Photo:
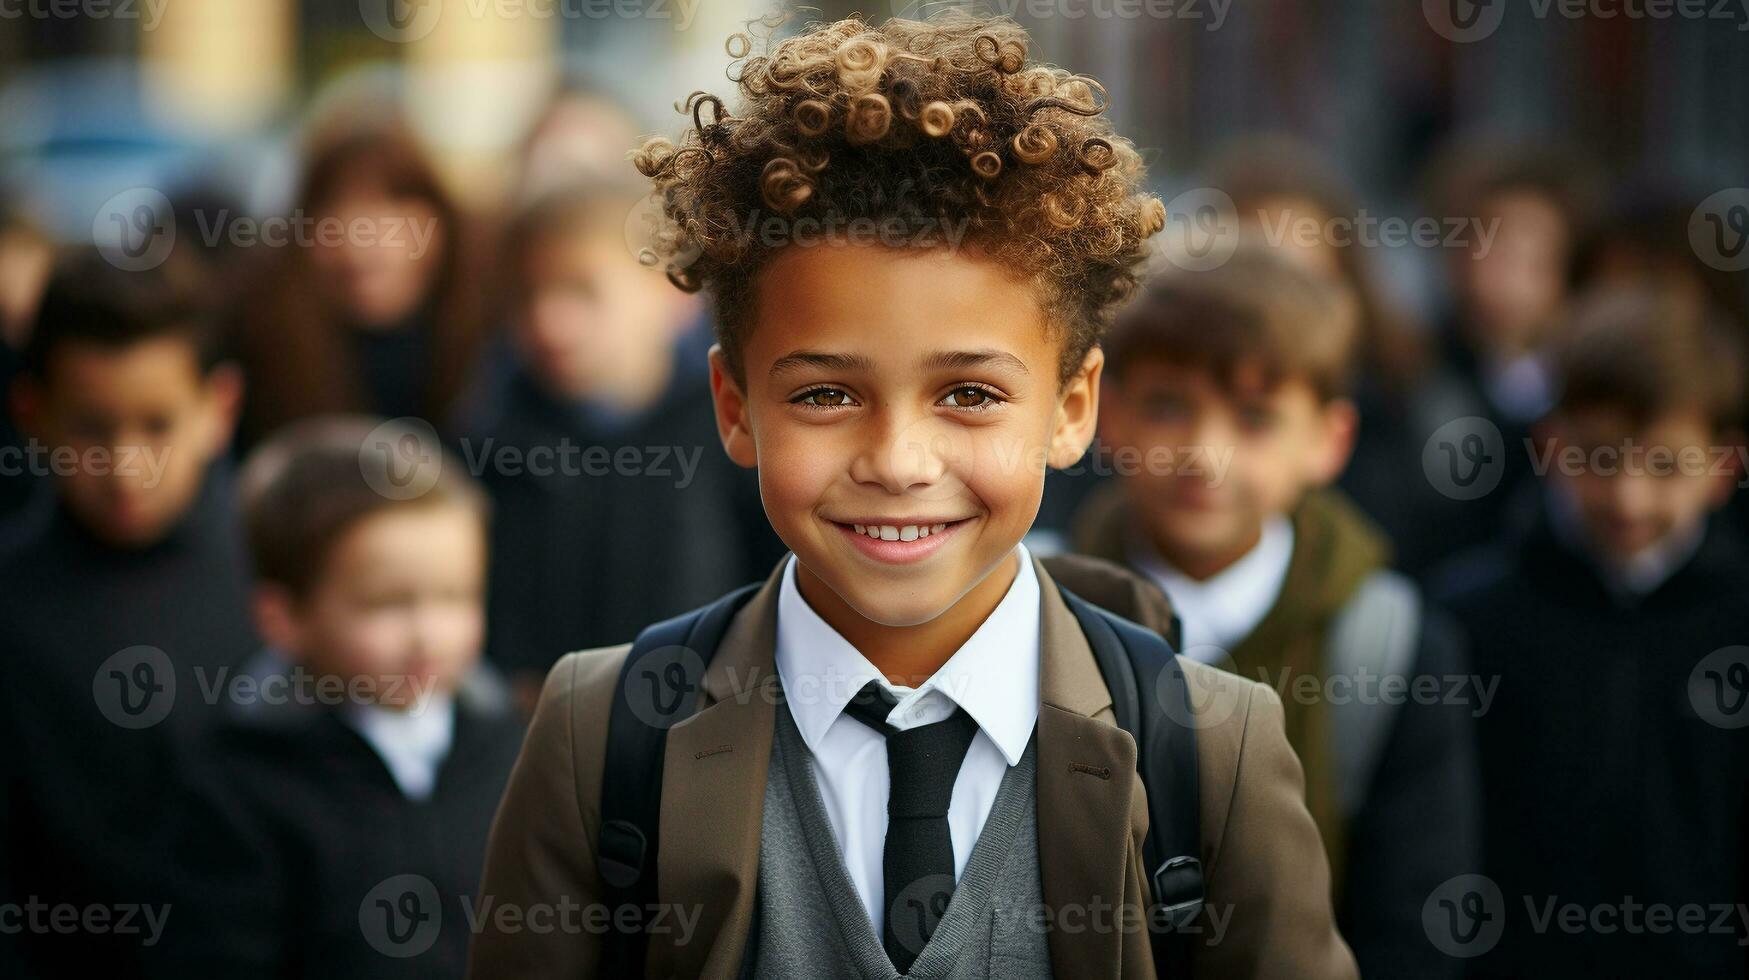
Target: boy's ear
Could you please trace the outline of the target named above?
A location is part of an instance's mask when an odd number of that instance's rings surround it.
[[[269,582],[257,584],[251,598],[251,609],[258,633],[267,644],[294,660],[301,660],[303,645],[303,632],[296,599],[284,586]]]
[[[1334,398],[1324,405],[1321,411],[1321,423],[1325,435],[1313,461],[1313,480],[1321,486],[1334,482],[1347,466],[1356,442],[1358,427],[1358,412],[1353,402],[1346,398]]]
[[[227,450],[233,440],[240,412],[244,388],[243,373],[238,365],[226,362],[213,367],[205,381],[206,397],[210,412],[211,428],[209,449],[215,456]]]
[[[756,468],[757,456],[749,419],[745,394],[733,378],[720,345],[713,344],[709,351],[710,381],[719,437],[728,456],[737,464],[746,468]]]
[[[1738,490],[1745,475],[1743,467],[1749,462],[1749,435],[1742,431],[1733,429],[1720,434],[1715,441],[1717,445],[1730,448],[1721,460],[1708,495],[1709,509],[1716,510],[1729,502]]]
[[[1104,362],[1103,349],[1095,346],[1088,351],[1080,367],[1064,384],[1060,393],[1055,427],[1051,435],[1047,462],[1051,468],[1064,469],[1078,462],[1086,452],[1098,428],[1099,416],[1099,390]]]

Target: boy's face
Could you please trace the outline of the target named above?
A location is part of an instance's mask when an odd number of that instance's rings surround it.
[[[258,616],[264,636],[316,676],[337,676],[357,686],[351,689],[360,699],[396,708],[422,707],[430,694],[451,691],[478,659],[483,629],[485,538],[479,515],[465,505],[443,504],[394,506],[365,517],[346,530],[336,542],[317,582],[303,598],[293,598],[277,587],[263,587],[257,599]]]
[[[1715,467],[1721,441],[1702,412],[1694,410],[1671,411],[1647,423],[1635,424],[1624,411],[1600,407],[1559,412],[1549,418],[1543,433],[1553,442],[1555,466],[1548,471],[1576,506],[1583,532],[1593,549],[1608,561],[1624,563],[1674,535],[1692,530],[1711,511],[1728,499],[1735,473],[1733,467]],[[1585,460],[1584,466],[1559,465],[1563,455]]]
[[[324,222],[318,229],[339,228],[343,234],[319,234],[310,257],[321,274],[330,301],[354,324],[370,327],[391,325],[416,311],[438,270],[443,243],[437,210],[419,199],[399,199],[362,191],[343,195],[318,218]]]
[[[178,336],[164,336],[118,348],[76,341],[56,348],[40,381],[23,380],[18,390],[18,408],[26,427],[54,452],[70,452],[75,464],[70,469],[56,468],[61,496],[72,515],[96,537],[117,547],[143,547],[160,540],[191,507],[200,490],[209,463],[228,446],[242,385],[234,368],[220,367],[203,376],[193,345]]]
[[[778,535],[799,557],[803,593],[814,603],[839,600],[867,621],[894,627],[929,623],[986,580],[1031,527],[1041,501],[1045,465],[1064,466],[1080,458],[1092,436],[1101,353],[1092,351],[1074,378],[1058,386],[1061,346],[1030,283],[1015,280],[1001,266],[966,252],[857,246],[792,247],[776,256],[760,276],[754,327],[743,343],[744,386],[731,379],[720,351],[712,353],[712,382],[725,449],[743,466],[757,465],[764,507]],[[866,528],[884,526],[895,529],[878,541]]]
[[[564,397],[581,397],[613,388],[625,375],[642,375],[667,364],[675,341],[695,309],[694,299],[676,290],[662,275],[639,264],[615,229],[592,227],[548,238],[530,251],[526,273],[529,289],[525,308],[516,323],[515,337],[527,367],[551,393]]]
[[[1285,258],[1309,272],[1327,280],[1341,282],[1342,274],[1337,251],[1326,229],[1331,216],[1312,200],[1289,196],[1265,196],[1241,212],[1242,231],[1267,243]]]
[[[1484,202],[1483,215],[1498,222],[1492,243],[1485,248],[1479,239],[1473,250],[1458,257],[1458,282],[1473,338],[1488,347],[1514,353],[1534,343],[1540,330],[1558,314],[1567,292],[1566,271],[1571,245],[1565,219],[1556,205],[1530,189],[1503,192]]]
[[[1163,554],[1188,571],[1217,571],[1243,555],[1257,541],[1266,518],[1292,510],[1308,489],[1331,482],[1345,464],[1353,441],[1354,409],[1345,399],[1324,403],[1306,380],[1290,378],[1270,388],[1256,371],[1241,370],[1231,391],[1206,370],[1181,367],[1159,358],[1143,358],[1127,367],[1121,379],[1109,382],[1102,433],[1113,447],[1135,450],[1140,463],[1123,477],[1130,502]]]

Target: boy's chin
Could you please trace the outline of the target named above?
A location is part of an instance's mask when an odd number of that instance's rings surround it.
[[[891,628],[913,627],[931,622],[949,610],[976,583],[947,581],[948,576],[937,573],[919,578],[913,571],[907,579],[885,579],[854,568],[832,568],[824,574],[814,573],[851,612],[872,623]]]
[[[905,588],[865,580],[851,589],[834,589],[849,608],[867,621],[889,628],[902,628],[918,626],[933,621],[952,607],[959,597],[926,584]]]
[[[111,547],[126,549],[144,549],[156,544],[169,536],[171,521],[157,518],[120,518],[105,514],[82,521],[92,535]]]

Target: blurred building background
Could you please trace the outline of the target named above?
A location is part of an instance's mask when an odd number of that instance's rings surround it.
[[[254,209],[270,211],[289,195],[291,140],[309,108],[371,95],[399,101],[431,145],[459,195],[486,206],[506,191],[508,160],[554,81],[569,72],[624,99],[653,131],[678,128],[670,107],[674,92],[725,87],[723,39],[737,27],[784,5],[768,0],[114,0],[103,3],[7,0],[0,16],[0,173],[9,185],[30,188],[31,205],[59,234],[77,236],[105,198],[148,179],[157,186],[209,180],[236,192]],[[1010,13],[1032,30],[1047,59],[1089,67],[1114,91],[1118,127],[1149,149],[1162,190],[1189,179],[1208,151],[1236,135],[1263,130],[1294,134],[1323,149],[1374,202],[1400,208],[1428,154],[1454,133],[1483,129],[1577,143],[1624,173],[1648,173],[1716,189],[1742,178],[1749,155],[1749,8],[1708,3],[1478,3],[1456,0],[985,0],[978,9]],[[927,12],[947,4],[925,0],[826,0],[797,10],[804,17]]]

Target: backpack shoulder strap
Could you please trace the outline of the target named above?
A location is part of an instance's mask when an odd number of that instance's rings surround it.
[[[611,705],[599,805],[601,822],[597,842],[597,868],[605,889],[604,904],[616,911],[610,921],[640,923],[648,918],[640,913],[656,901],[656,867],[663,765],[668,728],[694,714],[702,678],[731,619],[760,586],[756,584],[739,589],[703,607],[650,626],[640,633],[625,658]],[[642,977],[647,943],[642,932],[613,930],[604,934],[600,976]],[[634,905],[638,914],[619,915],[618,908]]]
[[[1148,922],[1156,969],[1159,976],[1187,977],[1191,955],[1189,927],[1202,911],[1204,890],[1201,854],[1200,800],[1195,735],[1190,723],[1191,701],[1181,662],[1165,639],[1153,631],[1093,605],[1062,588],[1063,597],[1081,625],[1112,697],[1117,722],[1135,739],[1150,819],[1143,854],[1153,895]]]
[[[1422,630],[1423,607],[1418,587],[1399,573],[1383,569],[1364,579],[1330,624],[1326,639],[1325,668],[1329,677],[1348,677],[1356,690],[1380,683],[1383,677],[1408,677],[1414,669],[1415,653]],[[1337,799],[1344,815],[1353,816],[1366,794],[1397,711],[1396,699],[1352,697],[1333,701],[1330,707],[1331,743],[1341,746],[1336,774]]]

